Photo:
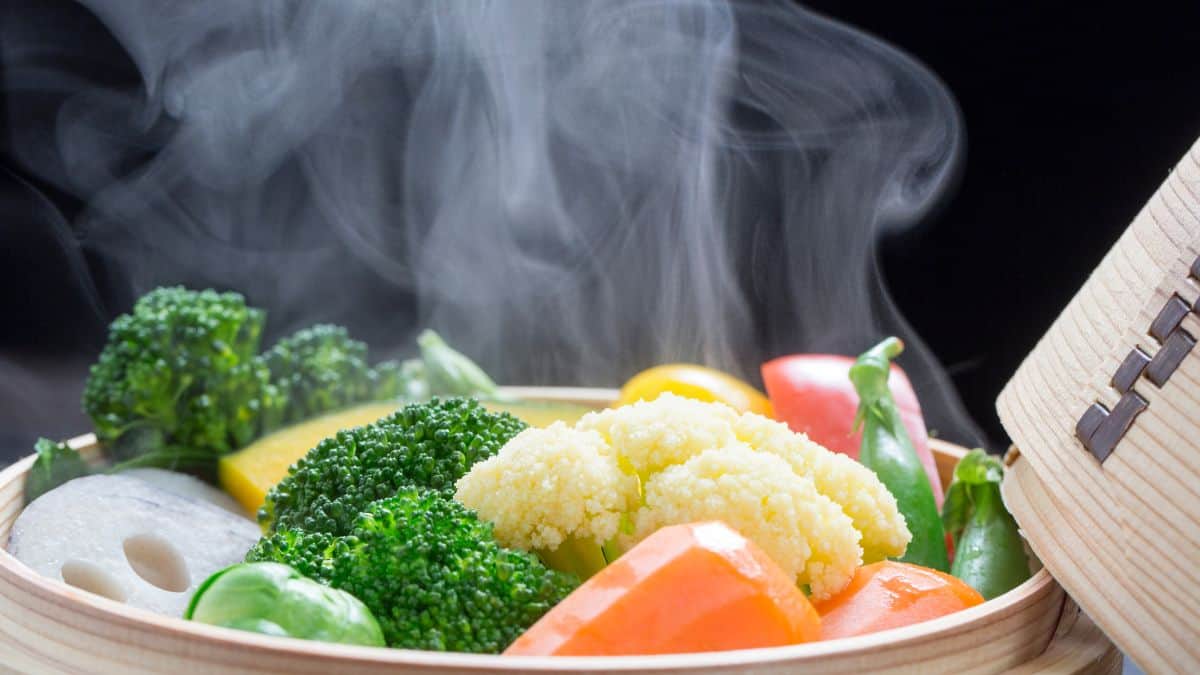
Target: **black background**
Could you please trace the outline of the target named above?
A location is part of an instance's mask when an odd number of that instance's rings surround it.
[[[961,105],[967,132],[967,158],[959,189],[924,226],[884,244],[884,262],[892,294],[950,372],[972,414],[987,432],[996,451],[1005,439],[993,412],[994,397],[1021,359],[1200,131],[1200,2],[1127,4],[1110,9],[1066,3],[970,3],[916,1],[903,3],[814,2],[811,7],[865,29],[914,54],[944,80]],[[10,154],[8,128],[54,114],[37,96],[8,97],[0,121],[0,378],[0,464],[28,452],[36,435],[65,436],[87,429],[77,405],[86,366],[102,344],[104,322],[71,280],[70,265],[90,262],[63,252],[62,229],[51,226],[56,212],[70,221],[82,206],[20,169]],[[100,25],[67,2],[0,2],[0,22],[42,13],[52,29],[71,36],[80,55],[70,68],[81,76],[106,81],[136,83],[136,72]],[[101,298],[104,313],[124,310],[129,299],[114,293]]]
[[[884,250],[890,287],[907,315],[949,369],[969,410],[998,447],[1005,440],[993,408],[996,395],[1023,358],[1200,132],[1200,3],[963,3],[918,1],[903,3],[816,2],[807,4],[882,37],[914,54],[942,78],[960,103],[967,130],[967,159],[961,187],[942,213],[921,232]]]

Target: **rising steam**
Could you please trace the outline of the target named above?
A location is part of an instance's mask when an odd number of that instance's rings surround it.
[[[86,199],[89,207],[75,227],[85,243],[138,293],[165,282],[238,289],[271,311],[274,333],[317,321],[343,322],[383,355],[406,348],[417,329],[433,326],[507,382],[614,385],[637,369],[663,361],[698,361],[752,376],[763,357],[794,351],[858,352],[889,332],[911,344],[906,364],[925,402],[931,424],[964,441],[979,438],[941,371],[893,308],[880,281],[875,251],[882,229],[910,224],[928,209],[952,176],[961,139],[954,102],[929,72],[880,42],[783,2],[728,3],[704,0],[482,1],[84,0],[131,56],[143,80],[137,91],[82,83],[59,111],[53,156],[31,138],[16,140],[29,170]]]

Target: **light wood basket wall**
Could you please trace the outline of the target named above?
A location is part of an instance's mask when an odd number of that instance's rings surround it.
[[[763,674],[935,673],[952,672],[962,675],[992,673],[1118,673],[1121,656],[1101,632],[1070,602],[1054,579],[1043,569],[1015,590],[977,607],[922,624],[856,638],[769,649],[672,656],[603,658],[503,657],[364,648],[271,637],[203,625],[131,608],[40,576],[0,550],[0,671],[81,673],[100,672],[141,673],[342,673],[346,674],[471,673],[708,673],[731,672]],[[7,541],[9,531],[22,506],[24,476],[33,462],[31,456],[0,472],[0,541]],[[529,398],[574,402],[599,407],[613,400],[612,390],[513,388],[509,391]],[[964,449],[933,440],[933,446],[944,481]],[[70,442],[85,453],[96,453],[94,438],[85,435]]]
[[[1169,175],[1019,368],[996,401],[1001,423],[1022,453],[1005,482],[1005,500],[1028,534],[1029,542],[1070,593],[1141,666],[1152,672],[1200,673],[1200,435],[1200,321],[1200,144],[1198,140]],[[1089,417],[1104,420],[1090,432]]]

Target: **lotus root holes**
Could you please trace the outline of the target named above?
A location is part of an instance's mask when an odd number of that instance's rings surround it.
[[[161,589],[172,592],[184,592],[190,587],[190,577],[185,560],[175,546],[158,535],[150,534],[138,534],[124,540],[123,547],[127,559],[131,567],[142,579]]]

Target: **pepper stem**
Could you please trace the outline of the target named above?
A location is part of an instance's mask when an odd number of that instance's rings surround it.
[[[860,426],[867,415],[874,411],[881,417],[885,417],[879,407],[891,403],[890,391],[888,381],[890,375],[891,361],[903,352],[904,344],[899,338],[889,337],[859,356],[850,370],[849,376],[859,396],[859,406],[854,424],[856,429]]]

